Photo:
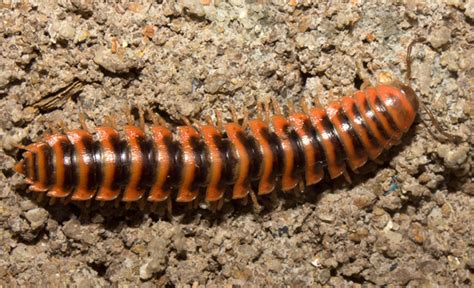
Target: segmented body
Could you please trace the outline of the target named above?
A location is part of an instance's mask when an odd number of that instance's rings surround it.
[[[72,130],[63,135],[48,136],[45,140],[28,146],[22,160],[16,165],[16,170],[26,175],[32,191],[47,192],[48,196],[58,198],[69,197],[73,200],[82,201],[93,199],[104,201],[119,199],[127,203],[145,198],[151,202],[163,202],[171,197],[177,202],[192,202],[202,193],[207,202],[219,201],[227,191],[236,199],[245,198],[254,185],[258,195],[268,194],[276,189],[290,191],[303,179],[306,185],[317,184],[327,172],[332,180],[343,174],[348,167],[352,170],[356,170],[365,164],[368,159],[376,159],[384,149],[390,148],[411,127],[419,107],[414,92],[407,85],[380,85],[368,88],[329,104],[326,108],[313,108],[303,112],[293,112],[289,116],[273,115],[268,123],[261,119],[250,120],[246,129],[237,123],[224,124],[223,131],[211,124],[198,127],[186,126],[177,127],[177,138],[166,127],[156,125],[149,128],[149,138],[144,131],[134,126],[124,126],[125,135],[122,139],[116,129],[104,126],[97,128],[97,141],[87,130]]]

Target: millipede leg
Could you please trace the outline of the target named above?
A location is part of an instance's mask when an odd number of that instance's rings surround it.
[[[263,119],[264,115],[263,117],[263,111],[262,102],[258,100],[257,101],[256,105],[257,111],[257,116],[259,119]]]
[[[49,200],[48,206],[49,205],[50,206],[54,205],[57,201],[57,198],[53,197],[52,196]]]
[[[305,181],[303,180],[302,179],[299,183],[298,188],[300,193],[304,193],[305,189]]]
[[[264,101],[264,110],[265,120],[263,120],[267,123],[270,123],[270,113],[271,115],[270,106],[270,101],[269,97],[266,97]]]
[[[41,193],[37,193],[37,196],[36,201],[39,203],[37,204],[41,204],[45,198],[45,195],[46,193],[39,192]]]
[[[307,114],[309,113],[309,108],[305,98],[301,98],[300,102],[300,106],[301,106],[303,112]]]
[[[287,105],[289,114],[292,114],[296,112],[296,110],[294,104],[292,102],[288,102]]]
[[[205,117],[207,124],[208,125],[212,126],[216,124],[214,122],[210,115],[206,115]]]
[[[183,121],[186,126],[191,126],[192,124],[190,120],[186,117],[181,115],[179,118],[182,122]]]
[[[116,122],[115,117],[110,115],[106,115],[104,118],[104,126],[115,128],[116,128]]]
[[[270,195],[272,203],[272,204],[276,206],[277,205],[278,205],[279,200],[278,198],[277,191],[275,188],[271,193]]]
[[[335,101],[336,99],[335,94],[334,96],[334,92],[331,88],[328,93],[328,97],[329,101]]]
[[[155,113],[149,108],[146,109],[147,113],[151,119],[153,124],[155,125],[159,125],[166,126],[166,122],[162,117]]]
[[[323,93],[324,92],[322,88],[322,85],[319,80],[318,83],[316,90],[317,92],[316,91],[317,96],[314,99],[314,103],[317,108],[321,108],[322,106],[320,101],[320,97],[322,97]]]
[[[145,209],[146,205],[146,200],[145,198],[141,198],[138,202],[139,209],[142,213]]]
[[[158,216],[163,217],[166,215],[166,203],[164,202],[153,202],[151,206],[151,212],[158,215]]]
[[[125,209],[128,210],[131,208],[131,202],[126,202],[125,205]]]
[[[194,207],[193,202],[188,202],[187,204],[186,202],[186,207],[188,211],[194,210],[193,209]]]
[[[378,165],[382,165],[385,163],[383,161],[377,158],[372,160],[372,161]]]
[[[118,196],[114,201],[114,206],[115,208],[119,208],[120,204],[120,199]]]
[[[139,114],[139,125],[140,129],[145,130],[145,121],[144,112],[141,106],[139,104],[138,108]]]
[[[292,191],[296,198],[300,198],[301,196],[301,192],[300,187],[296,186],[298,187],[293,188]]]
[[[356,63],[357,73],[362,80],[363,82],[360,88],[360,90],[364,90],[368,87],[371,87],[372,85],[363,66],[362,61],[359,59]]]
[[[125,105],[123,108],[124,113],[128,123],[128,125],[134,125],[134,121],[131,111],[131,107],[129,105]]]
[[[172,206],[173,208],[172,203],[171,197],[168,197],[166,201],[167,201],[167,211],[169,216],[172,217],[172,213],[173,211]]]
[[[86,202],[85,200],[85,206],[86,208],[90,208],[92,201],[91,200],[87,200]]]
[[[242,129],[246,129],[248,125],[249,112],[247,108],[245,106],[244,111],[244,116],[243,121],[241,127],[242,125]]]
[[[81,125],[82,129],[89,132],[90,131],[88,126],[86,122],[86,116],[82,111],[79,115],[79,121]]]
[[[217,209],[217,204],[214,200],[213,202],[208,202],[208,208],[213,214],[216,213]]]
[[[243,206],[247,206],[248,204],[248,198],[249,198],[247,194],[245,197],[241,199],[241,203]]]
[[[224,199],[223,197],[221,198],[217,201],[217,209],[219,212],[222,208],[224,204]]]
[[[346,181],[347,182],[350,184],[352,184],[352,181],[350,176],[347,170],[348,169],[344,169],[343,174]]]
[[[222,117],[222,113],[219,111],[218,110],[215,114],[216,118],[216,124],[219,131],[222,131],[223,129],[223,122],[224,124]]]
[[[275,114],[280,115],[282,115],[282,110],[278,102],[275,97],[271,97],[272,104],[273,108]]]
[[[252,190],[250,190],[250,197],[252,201],[252,202],[254,205],[255,210],[258,212],[259,212],[263,209],[261,205],[258,202],[255,192]]]
[[[60,203],[65,206],[65,204],[66,206],[69,202],[68,198],[70,197],[65,197],[60,199]]]
[[[156,213],[158,205],[158,202],[152,202],[150,208],[151,212]]]

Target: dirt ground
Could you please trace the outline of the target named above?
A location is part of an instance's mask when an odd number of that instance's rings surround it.
[[[211,287],[278,286],[370,287],[388,285],[472,287],[474,283],[474,187],[472,182],[474,55],[474,1],[450,0],[443,4],[427,4],[423,1],[411,1],[407,4],[383,5],[375,1],[353,1],[349,4],[309,5],[310,1],[214,0],[207,5],[191,0],[142,2],[138,4],[102,4],[89,0],[66,0],[57,5],[52,1],[34,1],[14,7],[4,4],[0,11],[0,199],[0,286],[69,286],[84,287],[117,285],[153,287],[207,286]],[[426,36],[428,41],[414,47],[413,86],[420,98],[433,112],[443,127],[461,139],[455,143],[444,140],[423,111],[401,144],[382,156],[382,165],[369,164],[369,173],[352,175],[354,182],[350,185],[339,179],[309,187],[301,197],[280,194],[277,204],[263,197],[264,210],[257,214],[251,207],[228,202],[217,216],[204,209],[178,213],[170,220],[131,210],[94,206],[86,211],[77,205],[48,205],[37,202],[29,193],[22,177],[12,172],[16,154],[15,145],[35,142],[63,121],[68,128],[79,128],[79,113],[86,113],[90,127],[101,124],[105,115],[117,115],[120,124],[125,123],[121,108],[128,104],[148,107],[162,116],[173,126],[180,125],[182,116],[201,121],[217,109],[230,119],[229,107],[234,106],[242,117],[244,107],[249,107],[253,116],[256,99],[273,95],[282,103],[297,103],[304,97],[314,98],[322,90],[319,98],[323,105],[328,101],[328,91],[332,89],[337,97],[354,92],[363,83],[357,73],[357,63],[361,62],[374,84],[381,71],[389,71],[404,80],[406,46],[416,36]]]

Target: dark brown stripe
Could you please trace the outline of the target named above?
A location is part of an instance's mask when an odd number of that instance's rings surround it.
[[[329,134],[330,136],[329,138],[334,148],[335,152],[336,160],[336,164],[341,165],[343,165],[345,160],[345,153],[342,144],[342,142],[335,128],[328,118],[327,114],[326,113],[322,119],[322,124],[325,130],[325,132]]]
[[[99,186],[100,184],[101,186],[103,176],[101,164],[102,164],[101,158],[102,152],[101,146],[100,142],[94,142],[93,145],[93,160],[95,164],[94,166],[96,170],[95,173],[95,179]]]
[[[129,148],[127,142],[123,140],[118,140],[116,144],[115,143],[112,145],[117,145],[117,149],[114,149],[116,154],[116,165],[114,177],[114,183],[117,183],[118,187],[124,187],[128,184],[130,176],[129,169],[130,165],[130,161]]]
[[[376,116],[375,113],[370,106],[368,102],[367,97],[365,97],[363,106],[364,104],[365,115],[368,117],[376,124],[377,128],[380,132],[380,133],[384,140],[386,140],[387,141],[391,139]],[[372,113],[366,113],[370,111]]]
[[[112,148],[114,152],[115,156],[115,163],[114,168],[113,181],[111,186],[111,190],[114,191],[120,188],[124,183],[128,182],[128,177],[126,171],[122,172],[126,167],[126,162],[123,162],[123,159],[127,159],[129,157],[126,155],[121,155],[128,153],[126,148],[125,150],[126,143],[121,141],[119,135],[114,135],[110,137],[109,136],[109,140],[113,148]]]
[[[232,178],[232,167],[229,162],[230,161],[226,159],[226,155],[227,151],[225,145],[226,145],[223,141],[222,137],[218,135],[216,135],[212,137],[212,142],[217,148],[219,152],[219,156],[222,160],[222,164],[221,177],[217,186],[219,188],[221,188],[225,186],[227,177]],[[207,159],[209,159],[210,158],[206,158],[207,166],[208,168],[209,169],[210,165],[209,161]],[[206,173],[206,178],[209,177]],[[208,174],[209,173],[211,172],[208,170]]]
[[[216,142],[217,145],[222,154],[223,160],[223,170],[222,174],[221,181],[224,184],[229,184],[227,185],[233,184],[234,178],[234,168],[237,162],[237,160],[234,155],[233,150],[233,146],[232,142],[228,139],[223,139],[219,142]]]
[[[376,108],[379,112],[383,114],[383,115],[387,120],[390,126],[394,131],[399,132],[400,132],[399,128],[398,127],[388,111],[387,110],[385,106],[379,97],[379,95],[377,95],[375,99],[375,104]]]
[[[259,143],[255,140],[253,136],[247,136],[242,132],[237,132],[237,136],[239,140],[246,149],[247,153],[248,153],[250,162],[250,166],[248,176],[252,180],[258,180],[259,173],[261,164],[263,159],[263,156],[259,148]]]
[[[347,132],[351,139],[352,144],[355,150],[357,157],[357,158],[361,158],[365,156],[364,149],[359,137],[355,131],[352,124],[348,118],[343,112],[341,108],[336,115],[342,126],[341,129],[342,129],[346,132]]]
[[[375,137],[373,133],[366,123],[359,110],[355,102],[353,102],[352,107],[353,108],[351,108],[354,113],[354,117],[358,120],[367,132],[368,136],[368,138],[372,146],[376,148],[380,148],[381,147],[380,144]]]
[[[173,141],[171,136],[164,138],[164,142],[167,148],[170,158],[170,169],[169,176],[164,185],[164,189],[167,190],[179,187],[181,180],[181,173],[184,162],[183,157],[183,151],[181,145],[179,141]]]
[[[282,175],[283,167],[283,154],[280,140],[279,139],[276,134],[272,132],[267,128],[263,128],[261,131],[261,136],[268,142],[271,149],[271,153],[273,154],[273,162],[271,174],[270,178],[273,179],[278,175]]]
[[[193,150],[195,161],[196,168],[194,177],[191,186],[191,190],[196,188],[205,186],[207,181],[207,176],[209,165],[208,160],[208,150],[205,144],[197,137],[190,137],[190,144]]]
[[[42,167],[38,167],[45,170],[46,178],[46,182],[44,183],[46,187],[50,187],[54,182],[54,177],[52,177],[54,172],[54,168],[52,163],[53,157],[52,149],[46,144],[47,145],[43,145],[39,146],[39,148],[44,155],[45,157],[45,167],[41,168]]]
[[[153,165],[154,161],[154,151],[152,142],[148,140],[144,137],[139,137],[137,140],[140,150],[142,154],[142,168],[139,179],[137,187],[139,190],[144,189],[150,187],[154,183],[155,177],[155,165]]]
[[[306,134],[308,135],[311,142],[314,148],[316,156],[314,170],[317,173],[321,173],[322,168],[327,165],[326,158],[326,156],[323,149],[322,148],[321,144],[322,142],[321,138],[319,134],[316,130],[311,123],[309,119],[304,121],[303,128]]]
[[[292,174],[293,176],[297,176],[302,174],[303,172],[304,174],[305,161],[304,150],[303,145],[300,138],[295,130],[291,129],[288,133],[288,140],[290,141],[291,145],[291,149],[293,149],[295,157],[294,162],[295,163],[294,170]]]
[[[83,143],[85,148],[85,152],[83,156],[89,156],[90,158],[89,169],[87,177],[87,186],[86,184],[87,189],[91,190],[95,189],[98,185],[98,182],[96,182],[96,171],[97,169],[95,164],[94,157],[93,143],[92,138],[86,137],[88,138],[82,138]]]
[[[32,172],[33,170],[33,175],[28,175],[28,179],[29,177],[33,182],[37,182],[38,181],[39,169],[36,158],[37,158],[36,153],[30,153],[31,155],[31,162],[33,166]],[[31,171],[29,168],[27,171]]]
[[[70,168],[70,175],[71,173],[70,183],[69,187],[76,187],[79,181],[78,177],[78,173],[76,171],[78,170],[77,155],[74,148],[74,146],[71,142],[70,162],[71,163]]]
[[[62,151],[63,155],[64,173],[63,177],[64,181],[64,184],[61,190],[65,191],[69,191],[76,183],[76,177],[74,177],[75,166],[76,160],[75,162],[75,157],[76,157],[74,152],[73,145],[67,140],[65,141],[61,141],[60,143],[60,147]]]
[[[323,151],[321,144],[321,138],[319,134],[316,130],[312,125],[310,121],[311,120],[305,120],[303,125],[303,129],[310,140],[314,148],[317,159],[315,159],[315,163],[317,163],[314,168],[314,171],[319,172],[322,168],[323,167],[327,165],[326,160],[326,156]],[[302,144],[303,139],[300,139]],[[305,165],[307,163],[306,159],[305,161]],[[305,155],[304,153],[303,151],[303,155]]]

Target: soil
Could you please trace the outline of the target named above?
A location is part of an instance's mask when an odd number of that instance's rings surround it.
[[[110,1],[67,0],[63,1],[31,1],[21,4],[0,4],[0,143],[0,286],[136,286],[197,287],[282,286],[368,287],[388,285],[472,287],[474,283],[474,187],[472,181],[474,62],[474,1],[410,1],[406,4],[381,4],[377,1],[353,1],[349,4],[311,4],[307,1],[201,0],[157,1],[126,4],[103,4]],[[246,107],[254,117],[256,100],[271,96],[281,103],[298,103],[302,99],[318,99],[323,104],[361,88],[362,80],[357,67],[374,83],[381,72],[390,71],[396,78],[405,79],[407,45],[420,35],[428,40],[414,46],[412,86],[421,100],[433,113],[445,130],[458,136],[457,141],[449,141],[435,129],[426,112],[421,111],[413,127],[398,145],[380,157],[382,164],[369,164],[366,173],[352,174],[353,184],[337,179],[310,187],[300,196],[280,193],[276,202],[267,197],[259,198],[264,208],[259,214],[251,207],[228,201],[217,215],[206,209],[177,211],[173,217],[162,217],[137,210],[94,205],[90,209],[78,204],[48,206],[29,193],[23,178],[12,171],[18,146],[37,141],[58,127],[79,128],[79,114],[84,113],[90,128],[102,124],[105,115],[115,115],[120,126],[126,122],[122,107],[139,105],[160,114],[172,127],[183,124],[183,118],[202,122],[217,109],[230,122],[232,106],[241,118]]]

